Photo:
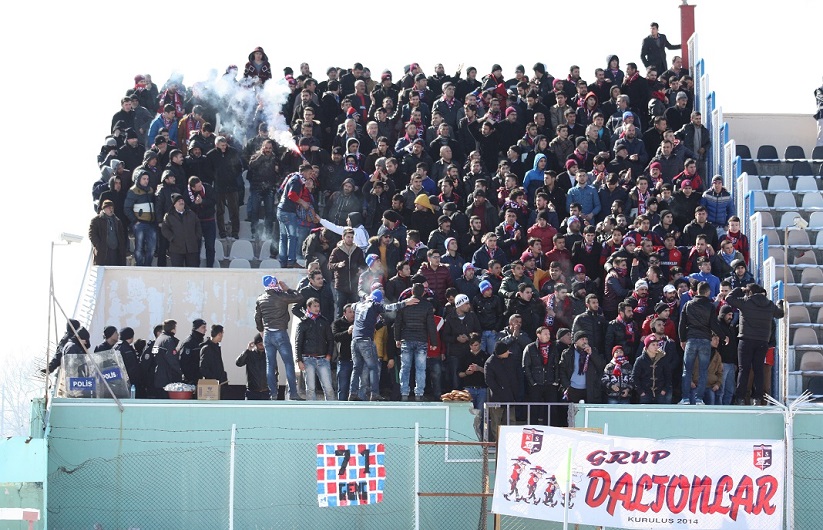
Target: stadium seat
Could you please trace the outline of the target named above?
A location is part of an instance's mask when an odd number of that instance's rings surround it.
[[[796,329],[794,335],[792,339],[792,344],[796,346],[799,345],[816,345],[819,343],[817,335],[816,330],[812,328],[800,328]]]
[[[765,228],[773,227],[777,225],[775,225],[773,217],[771,213],[767,211],[762,211],[757,213],[761,216],[761,226]]]
[[[823,212],[811,212],[809,220],[809,229],[818,229],[823,228]]]
[[[819,190],[818,185],[818,179],[809,173],[810,174],[803,174],[796,177],[795,184],[795,192],[802,192],[811,191],[815,192]]]
[[[793,159],[802,160],[806,159],[804,149],[800,146],[795,145],[791,145],[786,148],[784,155],[784,159]]]
[[[244,258],[235,258],[231,260],[229,267],[233,269],[236,268],[250,269],[251,265],[249,260]]]
[[[775,196],[773,206],[774,209],[795,210],[797,209],[797,201],[793,193],[779,193]]]
[[[229,255],[232,260],[239,258],[242,258],[248,260],[253,260],[255,257],[252,244],[249,240],[239,239],[233,242]]]
[[[272,244],[271,240],[265,240],[262,245],[257,259],[261,260],[271,259],[271,244]]]
[[[807,161],[801,160],[793,163],[792,168],[791,175],[794,176],[810,175],[814,175],[814,173],[811,164]]]
[[[805,251],[799,251],[802,253],[795,256],[794,261],[794,265],[818,265],[815,253],[810,250]]]
[[[782,233],[777,230],[773,229],[762,229],[762,235],[767,235],[770,246],[773,245],[783,245],[782,238]]]
[[[251,226],[251,222],[245,222],[241,221],[239,228],[238,235],[240,239],[249,240],[253,239],[252,235]]]
[[[811,320],[807,306],[790,306],[789,311],[789,324],[806,324],[811,323]]]
[[[812,284],[823,283],[823,271],[819,268],[813,267],[803,268],[801,275],[801,284]]]
[[[802,195],[802,208],[805,209],[813,209],[811,208],[823,209],[823,194],[817,191],[813,192],[809,192]]]
[[[226,258],[224,254],[224,248],[221,242],[217,239],[215,246],[215,262],[224,260]],[[205,246],[201,246],[200,257],[201,261],[206,259]]]
[[[748,188],[751,191],[755,191],[762,190],[762,184],[760,180],[759,176],[755,175],[747,174],[746,177]]]
[[[803,302],[802,295],[800,290],[798,286],[794,285],[785,285],[784,288],[784,298],[787,302],[791,303],[798,302]]]
[[[784,277],[784,270],[786,270],[786,266],[780,265],[775,267],[775,278],[782,280]],[[788,283],[796,283],[794,277],[793,272],[790,268],[788,271]]]
[[[771,244],[767,258],[768,257],[774,258],[775,265],[784,265],[784,258],[783,245],[781,245],[774,247]],[[772,241],[771,237],[769,237],[769,241]]]
[[[823,303],[823,285],[816,285],[811,288],[807,302],[814,303]]]
[[[788,238],[786,244],[791,245],[809,246],[811,245],[808,232],[805,230],[800,230],[794,229],[788,231]]]
[[[753,160],[745,159],[742,162],[741,167],[742,171],[747,173],[750,175],[758,175],[758,169],[756,164]]]
[[[790,191],[791,187],[789,182],[786,176],[782,175],[772,175],[767,177],[767,181],[768,191],[775,192]]]
[[[767,209],[769,208],[767,199],[764,192],[760,191],[754,191],[755,201],[755,210]]]
[[[741,144],[735,144],[736,151],[736,155],[744,159],[750,159],[752,158],[750,149],[747,145]]]
[[[761,145],[758,149],[756,158],[760,160],[778,160],[779,156],[775,147],[771,145]]]
[[[805,351],[802,355],[800,363],[800,370],[805,371],[823,371],[823,353],[816,351]]]
[[[817,238],[816,236],[815,246],[819,247],[823,247],[823,229],[818,229]]]
[[[815,146],[812,152],[812,154],[811,158],[814,160],[823,160],[823,146]]]
[[[260,261],[259,268],[262,269],[275,269],[280,268],[280,262],[276,259],[267,258]]]
[[[794,225],[793,219],[799,217],[803,217],[795,211],[790,211],[783,214],[779,226],[780,229],[784,229],[787,227],[793,227]],[[795,196],[791,195],[791,200],[794,201],[794,197]],[[796,203],[795,206],[796,209]]]

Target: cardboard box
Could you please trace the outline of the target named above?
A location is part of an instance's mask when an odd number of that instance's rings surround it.
[[[215,379],[199,379],[197,386],[197,400],[220,400],[220,388],[219,381]]]

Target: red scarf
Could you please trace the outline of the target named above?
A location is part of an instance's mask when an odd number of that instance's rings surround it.
[[[545,366],[548,364],[550,348],[551,343],[544,343],[538,342],[538,346],[542,357],[543,365]]]

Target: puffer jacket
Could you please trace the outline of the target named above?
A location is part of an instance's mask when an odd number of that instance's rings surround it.
[[[479,333],[482,331],[478,317],[471,311],[466,314],[463,319],[458,318],[456,310],[450,313],[446,316],[442,331],[443,340],[447,346],[447,355],[451,357],[460,357],[470,352],[470,343],[467,341],[462,343],[457,340],[457,336],[464,335],[468,336],[472,333]]]
[[[740,311],[739,338],[747,340],[769,341],[773,319],[784,317],[784,303],[776,305],[763,294],[756,294],[745,297],[742,288],[738,288],[732,290],[726,298],[726,303]]]
[[[723,227],[727,224],[729,217],[735,215],[735,207],[733,199],[728,191],[723,188],[718,195],[711,188],[703,193],[701,200],[701,205],[707,209],[707,220],[715,225]]]
[[[434,292],[438,303],[442,305],[446,303],[446,290],[453,285],[452,278],[448,267],[440,265],[436,269],[432,269],[428,263],[423,263],[419,269],[418,273],[426,277],[428,283],[428,287]]]
[[[712,331],[719,336],[722,343],[726,336],[725,332],[719,324],[716,318],[714,305],[709,298],[702,296],[696,296],[684,305],[681,313],[678,331],[678,335],[681,341],[686,341],[689,339],[700,339],[711,340]],[[741,317],[741,333],[742,331],[742,315]],[[762,340],[768,340],[768,335]],[[729,301],[727,296],[727,302],[734,307]],[[766,329],[769,329],[767,322]]]
[[[535,291],[537,290],[532,281],[524,273],[519,280],[515,278],[512,271],[508,270],[503,275],[503,280],[499,289],[499,295],[507,299],[510,299],[516,296],[520,284],[524,283],[529,286]]]
[[[527,386],[548,385],[559,385],[559,356],[556,348],[549,346],[549,352],[548,363],[544,365],[539,343],[536,341],[529,344],[524,351],[522,363],[526,379]]]
[[[481,327],[483,331],[496,331],[504,327],[504,318],[505,310],[502,298],[493,293],[489,298],[484,297],[481,293],[472,300],[473,311],[478,317]]]
[[[572,333],[576,333],[583,330],[588,336],[588,343],[599,351],[605,351],[605,335],[606,323],[604,318],[601,314],[592,312],[588,310],[583,313],[575,317],[572,328]]]
[[[335,345],[331,326],[329,322],[324,316],[320,315],[314,320],[306,314],[298,324],[295,341],[295,348],[298,362],[302,362],[305,356],[333,356]]]
[[[334,288],[345,293],[356,293],[361,269],[366,268],[365,256],[360,248],[355,245],[348,249],[341,240],[331,253],[329,259],[329,268],[334,274]]]
[[[124,206],[124,210],[127,217],[131,223],[140,222],[153,222],[156,220],[155,211],[155,196],[151,187],[141,188],[138,184],[134,184],[129,190],[127,194]]]
[[[302,302],[303,298],[301,294],[292,288],[287,291],[268,290],[257,298],[255,316],[255,321],[257,330],[262,333],[267,329],[278,330],[284,331],[288,329],[290,314],[288,308],[290,304]]]
[[[609,398],[627,398],[631,396],[624,396],[623,392],[628,389],[630,392],[633,386],[632,375],[632,366],[627,357],[623,357],[624,361],[620,365],[618,370],[617,364],[614,359],[608,363],[604,369],[601,380],[605,394]],[[612,388],[615,386],[619,387],[617,391]]]
[[[434,319],[434,309],[431,303],[425,300],[421,300],[418,304],[412,306],[408,306],[398,311],[393,328],[394,332],[394,337],[396,341],[427,342],[434,346],[439,346],[439,336],[436,329]]]

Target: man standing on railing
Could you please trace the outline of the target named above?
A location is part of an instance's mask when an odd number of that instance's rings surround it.
[[[815,90],[815,94],[817,109],[817,111],[814,117],[817,121],[817,129],[818,133],[816,145],[819,146],[823,146],[823,84]]]

